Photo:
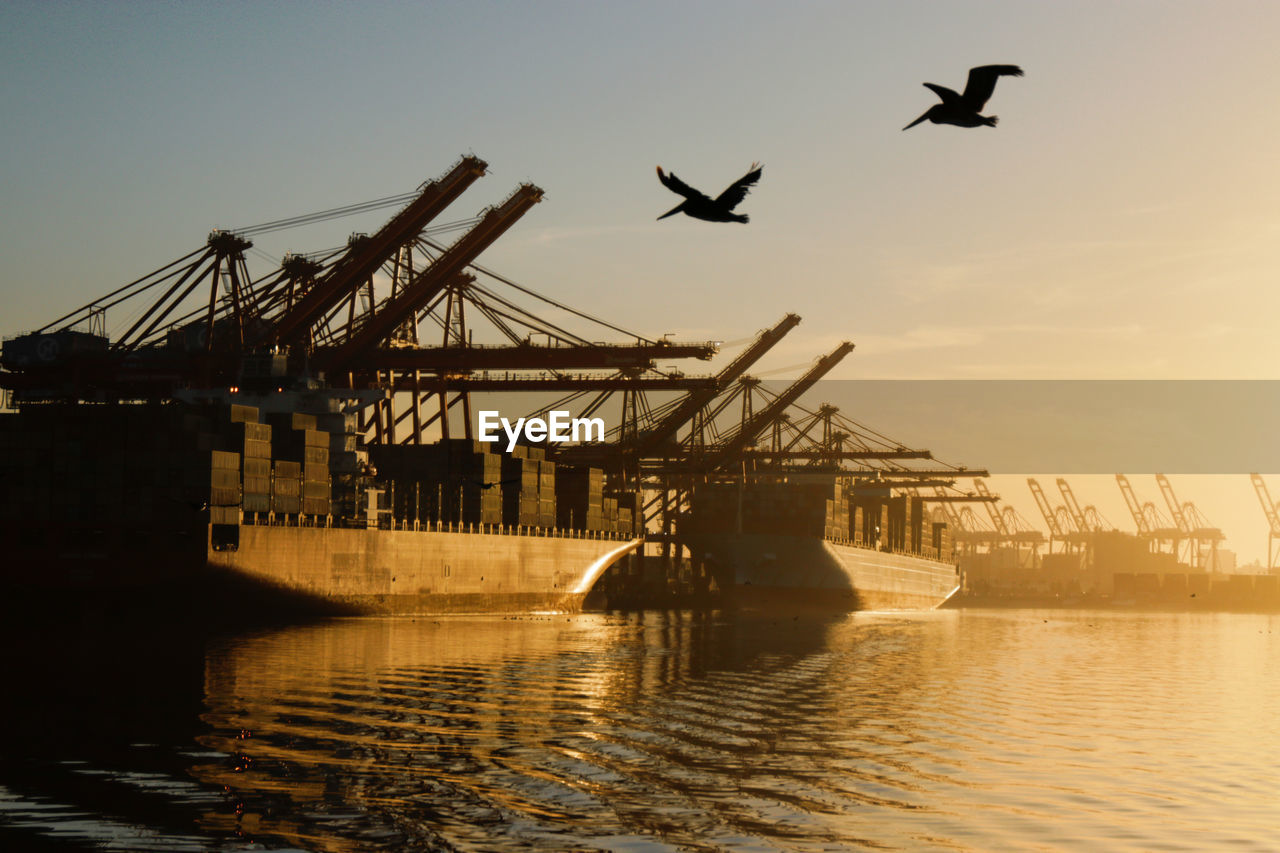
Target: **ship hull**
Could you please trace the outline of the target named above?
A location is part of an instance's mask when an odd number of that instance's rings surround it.
[[[246,608],[344,614],[512,613],[538,611],[577,611],[601,574],[640,546],[640,539],[582,533],[538,536],[531,532],[459,532],[251,525],[240,525],[235,548],[217,549],[212,526],[206,525],[202,538],[199,527],[180,533],[27,528],[24,536],[12,535],[2,577],[8,599],[57,607],[82,601],[103,605],[137,600],[147,612],[198,615],[201,610],[220,611]]]
[[[799,606],[838,611],[869,610],[923,610],[938,607],[959,589],[958,577],[955,565],[916,556],[878,551],[812,537],[745,533],[741,534],[710,534],[693,537],[689,543],[696,558],[702,559],[731,603],[743,609],[765,609],[781,606]]]
[[[524,534],[365,529],[288,527],[242,525],[237,550],[208,551],[208,563],[211,568],[360,613],[425,614],[494,612],[577,611],[601,573],[641,545],[640,539],[556,537]]]

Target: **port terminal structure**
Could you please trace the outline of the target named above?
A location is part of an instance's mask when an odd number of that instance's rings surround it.
[[[1250,476],[1269,526],[1267,574],[1238,572],[1234,553],[1223,547],[1226,537],[1193,502],[1180,499],[1167,475],[1156,473],[1153,478],[1160,496],[1151,499],[1139,493],[1130,474],[1114,475],[1133,524],[1132,531],[1122,530],[1092,505],[1081,504],[1067,479],[1056,478],[1056,498],[1035,478],[1027,478],[1028,488],[1042,519],[1047,535],[1036,529],[1012,507],[988,503],[989,520],[980,518],[970,506],[944,508],[953,525],[958,557],[970,588],[995,601],[1117,603],[1155,606],[1275,610],[1280,606],[1280,512],[1260,474]],[[984,497],[989,492],[981,480],[973,483],[973,494]]]
[[[303,399],[325,396],[326,406],[355,424],[333,436],[333,451],[354,458],[363,493],[380,491],[369,450],[473,440],[480,395],[529,395],[529,416],[565,409],[582,418],[615,412],[606,441],[546,447],[544,460],[569,469],[600,470],[606,495],[630,496],[631,531],[658,552],[667,581],[688,553],[679,529],[698,487],[709,482],[832,479],[869,493],[914,496],[956,524],[955,507],[970,502],[993,504],[994,495],[954,490],[958,477],[986,477],[987,471],[940,462],[927,450],[908,448],[827,405],[803,406],[799,399],[853,351],[853,343],[841,343],[780,390],[749,374],[749,369],[801,322],[793,313],[764,329],[717,373],[691,375],[669,364],[681,360],[709,361],[721,353],[718,341],[675,341],[628,331],[481,266],[478,257],[543,199],[544,190],[527,182],[473,217],[437,222],[487,170],[488,163],[470,154],[412,192],[298,217],[214,232],[195,250],[34,330],[5,340],[0,355],[0,388],[16,411],[96,411],[105,407],[162,406],[177,401],[285,412]],[[252,274],[247,260],[258,235],[382,208],[397,209],[376,232],[354,235],[339,249],[285,256],[265,273]],[[347,522],[372,525],[406,523],[360,497]],[[107,317],[129,317],[121,331],[108,335]],[[240,506],[240,523],[256,523],[258,515]]]

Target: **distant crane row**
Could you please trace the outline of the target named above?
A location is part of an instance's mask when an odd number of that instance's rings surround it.
[[[1055,506],[1035,477],[1026,482],[1048,531],[1048,540],[1018,515],[1012,506],[996,507],[999,498],[991,494],[984,482],[974,480],[974,499],[986,501],[990,524],[982,522],[968,506],[958,510],[943,502],[937,512],[955,527],[957,544],[972,549],[987,547],[1011,548],[1025,552],[1019,563],[1028,566],[1041,545],[1047,544],[1051,554],[1056,546],[1066,553],[1085,550],[1095,535],[1118,529],[1093,505],[1081,506],[1066,478],[1055,479],[1062,501]],[[1219,565],[1217,550],[1226,537],[1220,529],[1213,526],[1193,502],[1180,502],[1168,478],[1162,474],[1154,475],[1165,505],[1163,510],[1151,501],[1140,501],[1127,475],[1117,473],[1116,480],[1136,527],[1137,537],[1147,541],[1152,550],[1168,553],[1190,566],[1211,571]],[[1260,474],[1251,476],[1269,523],[1269,566],[1280,564],[1280,505],[1274,504]],[[945,501],[941,488],[931,501]]]

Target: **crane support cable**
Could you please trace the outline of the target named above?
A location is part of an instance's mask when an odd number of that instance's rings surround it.
[[[536,317],[514,303],[479,285],[471,284],[466,289],[475,291],[491,299],[521,316],[513,316],[497,309],[492,309],[503,316],[526,324],[531,327],[536,323],[543,327],[537,330],[552,335],[564,341],[576,343],[585,346],[592,346],[590,342],[544,319]],[[480,304],[474,300],[472,304]]]
[[[233,232],[245,236],[281,230],[321,221],[338,218],[387,207],[405,204],[417,197],[419,193],[415,191],[342,206],[312,213],[270,221],[253,225],[229,229]]]
[[[196,250],[124,285],[92,302],[62,316],[36,331],[37,334],[45,332],[70,318],[76,317],[84,312],[94,310],[116,304],[135,294],[130,294],[119,299],[107,306],[102,306],[100,301],[117,296],[151,278],[206,251],[207,247],[202,246]],[[152,286],[163,278],[139,288],[138,293]]]
[[[538,293],[515,282],[489,269],[471,262],[467,266],[513,288],[555,307],[609,329],[634,338],[644,343],[652,344],[657,342],[578,310]],[[426,243],[439,251],[444,251],[444,247],[426,239]]]

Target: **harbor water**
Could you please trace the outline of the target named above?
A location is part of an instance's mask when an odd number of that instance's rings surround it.
[[[209,635],[134,619],[27,632],[7,641],[3,755],[0,759],[0,850],[513,850],[707,851],[968,850],[1275,850],[1280,834],[1280,616],[963,609],[916,613],[861,613],[825,618],[791,614],[663,613],[344,619],[302,626]]]

